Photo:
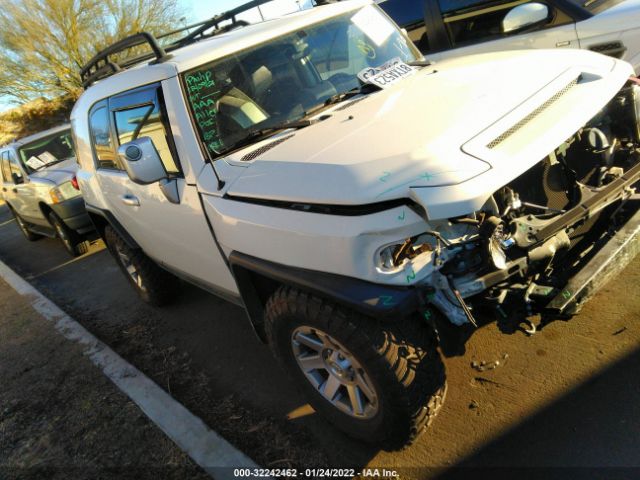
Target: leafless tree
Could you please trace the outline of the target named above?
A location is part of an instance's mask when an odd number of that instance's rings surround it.
[[[148,31],[157,34],[177,27],[182,14],[176,0],[0,0],[0,96],[19,103],[43,96],[49,98],[61,96],[77,97],[81,90],[79,70],[97,51],[125,36],[142,31]]]

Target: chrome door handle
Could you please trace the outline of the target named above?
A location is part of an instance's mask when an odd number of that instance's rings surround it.
[[[121,196],[121,199],[124,204],[128,206],[140,206],[140,202],[138,198],[132,195],[128,194]]]

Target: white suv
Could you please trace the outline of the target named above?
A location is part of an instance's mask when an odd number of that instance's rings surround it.
[[[0,170],[1,194],[14,217],[18,226],[28,241],[35,241],[45,236],[60,239],[68,252],[73,256],[83,255],[89,249],[85,235],[93,231],[92,222],[87,214],[75,175],[78,165],[75,158],[69,125],[67,124],[16,140],[0,149]]]
[[[131,37],[100,53],[81,71],[87,88],[71,113],[81,167],[77,175],[91,216],[121,268],[143,299],[159,305],[175,296],[177,276],[243,306],[259,337],[267,341],[293,380],[305,390],[314,408],[350,435],[396,449],[412,441],[439,409],[445,394],[444,367],[435,345],[438,337],[446,354],[459,333],[489,319],[478,316],[479,307],[489,305],[501,312],[500,322],[534,332],[526,313],[571,314],[607,278],[629,260],[639,222],[632,186],[640,179],[639,144],[640,91],[629,64],[591,52],[541,51],[500,53],[443,62],[434,67],[425,62],[409,39],[372,2],[360,0],[324,6],[237,30],[230,24],[221,32],[211,23],[164,50],[148,33]],[[153,47],[152,55],[116,65],[111,57],[144,41]]]

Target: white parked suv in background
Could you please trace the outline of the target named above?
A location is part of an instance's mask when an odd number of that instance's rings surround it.
[[[24,236],[30,241],[35,241],[45,236],[54,238],[58,237],[71,255],[76,256],[86,253],[88,246],[85,235],[93,230],[92,222],[87,214],[75,175],[78,165],[75,158],[69,125],[67,124],[16,140],[0,149],[0,180],[2,180],[2,195]]]
[[[259,337],[267,341],[291,378],[305,391],[315,409],[352,436],[396,449],[411,442],[437,412],[445,395],[444,367],[436,346],[439,339],[444,354],[454,354],[455,339],[488,320],[481,307],[493,308],[502,324],[534,333],[530,315],[543,312],[545,321],[575,312],[599,285],[627,263],[635,252],[639,213],[633,187],[640,177],[640,88],[628,63],[587,51],[537,51],[488,54],[429,65],[399,28],[370,1],[360,0],[329,5],[234,30],[238,23],[216,29],[216,22],[233,18],[233,10],[163,49],[150,34],[133,35],[100,53],[81,71],[86,88],[71,114],[81,168],[77,175],[91,217],[127,278],[144,300],[160,305],[175,296],[178,276],[244,307]],[[154,53],[115,65],[114,56],[147,42]]]
[[[485,52],[534,48],[580,48],[598,52],[628,61],[634,66],[636,72],[640,74],[640,0],[544,0],[540,1],[520,0],[383,0],[378,3],[397,23],[408,31],[410,37],[429,59],[436,60]],[[523,74],[538,66],[533,64]]]

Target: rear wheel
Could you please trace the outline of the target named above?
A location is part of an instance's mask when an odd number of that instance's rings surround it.
[[[140,250],[132,248],[108,225],[105,229],[104,236],[107,246],[121,269],[142,300],[152,305],[161,306],[170,303],[176,298],[180,285],[177,278],[161,268]]]
[[[16,220],[17,225],[25,237],[29,241],[35,241],[41,239],[42,237],[41,235],[34,233],[29,230],[27,225],[21,217],[10,207],[11,212]]]
[[[54,228],[58,237],[62,242],[65,248],[72,256],[76,257],[88,252],[89,245],[87,241],[74,231],[67,226],[55,213],[51,212],[49,216],[50,223]]]
[[[436,349],[435,337],[426,324],[412,318],[386,323],[380,322],[343,309],[329,302],[288,287],[281,287],[269,300],[266,309],[266,325],[271,347],[290,377],[303,389],[313,407],[335,425],[349,435],[370,442],[377,443],[388,449],[399,449],[412,443],[436,415],[444,401],[446,389],[444,366]]]

